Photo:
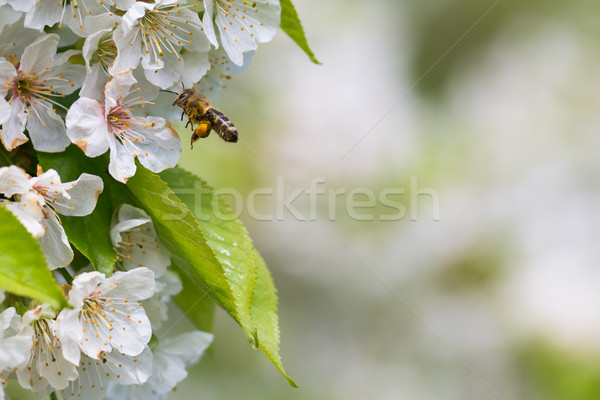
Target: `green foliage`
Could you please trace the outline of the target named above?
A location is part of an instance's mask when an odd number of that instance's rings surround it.
[[[196,287],[190,280],[182,279],[183,289],[174,299],[182,310],[188,319],[190,319],[197,329],[207,332],[212,332],[212,328],[213,324],[215,307],[214,303],[210,296]],[[172,264],[172,267],[180,271],[182,270],[176,265]]]
[[[44,170],[52,168],[58,172],[64,182],[75,180],[84,172],[102,177],[104,184],[104,189],[98,200],[97,206],[90,215],[83,217],[76,217],[60,216],[68,238],[75,248],[88,258],[96,270],[106,274],[111,274],[117,255],[110,240],[110,229],[111,219],[115,210],[123,203],[137,205],[136,201],[128,191],[126,186],[114,180],[107,172],[108,160],[107,155],[95,158],[87,158],[81,150],[74,146],[70,146],[65,153],[38,153],[39,161]]]
[[[49,304],[58,309],[66,306],[66,300],[47,266],[42,250],[38,243],[12,213],[4,207],[0,207],[0,287],[11,293],[22,296],[26,296]]]
[[[298,14],[291,0],[281,0],[281,19],[280,26],[283,31],[298,44],[298,45],[309,57],[312,62],[316,64],[321,64],[318,60],[308,44],[308,42]]]
[[[206,239],[208,245],[222,266],[224,274],[235,300],[237,320],[252,344],[256,346],[257,334],[252,322],[250,307],[256,279],[256,268],[251,256],[254,248],[250,238],[241,222],[236,219],[229,207],[213,195],[212,188],[208,187],[206,183],[184,170],[178,168],[165,171],[161,175],[169,184],[172,189],[179,190],[192,191],[194,204],[188,201],[187,207],[194,211],[198,223]]]
[[[536,400],[597,400],[600,396],[600,361],[592,355],[578,354],[541,342],[533,341],[523,348],[520,355],[520,374],[528,384],[525,388],[524,398]]]
[[[291,386],[298,387],[291,377],[286,374],[279,355],[279,337],[280,335],[277,311],[277,300],[276,289],[272,280],[271,276],[265,263],[258,251],[253,250],[253,258],[257,266],[257,276],[255,293],[252,302],[252,316],[257,329],[260,348],[288,381]]]
[[[39,161],[45,170],[52,168],[58,171],[64,181],[76,180],[83,171],[102,177],[105,186],[93,213],[85,217],[61,217],[68,237],[77,250],[90,261],[97,270],[110,274],[117,257],[110,241],[110,222],[115,211],[121,204],[126,203],[143,208],[152,219],[161,242],[171,253],[174,267],[183,273],[184,290],[175,299],[186,314],[199,329],[210,330],[214,309],[213,300],[231,315],[239,324],[252,345],[261,349],[294,387],[294,382],[284,372],[279,355],[279,331],[277,313],[277,296],[269,273],[243,225],[225,203],[213,194],[213,190],[197,177],[179,168],[168,170],[159,176],[140,166],[135,176],[124,185],[115,181],[107,173],[108,160],[106,156],[90,159],[86,158],[80,150],[72,146],[63,154],[39,153]],[[185,201],[181,201],[171,188],[177,191]]]
[[[249,340],[263,351],[293,387],[297,385],[285,372],[279,358],[279,330],[277,312],[277,299],[276,292],[267,267],[255,248],[245,228],[232,211],[221,199],[214,195],[212,188],[199,178],[179,167],[162,172],[161,176],[175,191],[194,195],[186,198],[187,208],[192,209],[210,247],[223,267],[225,277],[230,286],[237,308],[237,319]]]
[[[172,259],[195,285],[209,295],[225,310],[237,319],[237,312],[235,302],[221,265],[208,245],[200,227],[193,215],[160,177],[145,169],[140,167],[135,176],[128,181],[127,186],[137,198],[141,206],[152,219],[162,244],[172,253]]]

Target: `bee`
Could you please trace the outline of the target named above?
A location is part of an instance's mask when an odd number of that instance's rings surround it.
[[[208,99],[199,93],[193,88],[188,88],[179,93],[166,90],[163,91],[178,95],[173,103],[173,106],[178,106],[183,109],[181,117],[182,122],[185,114],[188,118],[186,125],[186,129],[190,124],[193,130],[196,123],[197,125],[191,137],[191,146],[193,150],[193,143],[202,138],[207,137],[213,129],[225,142],[238,142],[238,133],[233,123],[221,112],[213,107]]]

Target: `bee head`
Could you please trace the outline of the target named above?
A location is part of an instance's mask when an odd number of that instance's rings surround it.
[[[182,107],[188,102],[190,97],[194,94],[194,89],[190,88],[191,89],[186,89],[184,90],[180,93],[178,95],[173,103],[174,107],[176,105]]]

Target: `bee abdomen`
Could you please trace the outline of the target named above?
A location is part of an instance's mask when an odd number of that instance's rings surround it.
[[[213,130],[215,130],[221,138],[228,142],[237,142],[238,138],[238,134],[237,130],[233,124],[224,114],[219,111],[215,109],[208,110],[206,115],[207,119],[211,122]]]

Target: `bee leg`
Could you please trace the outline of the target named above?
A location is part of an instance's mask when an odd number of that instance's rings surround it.
[[[208,136],[212,127],[208,124],[200,124],[196,129],[192,135],[191,140],[191,147],[193,150],[193,145],[195,141],[199,140],[200,138],[204,138]]]
[[[185,114],[185,109],[183,112],[182,110],[181,121],[183,121],[183,118]]]
[[[189,118],[187,124],[186,122],[185,128],[187,128],[189,124],[190,126],[191,124],[193,130],[193,124],[191,120]]]

